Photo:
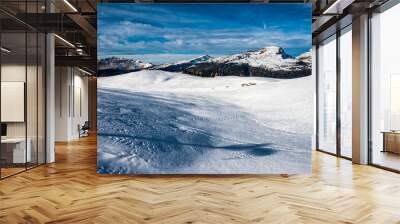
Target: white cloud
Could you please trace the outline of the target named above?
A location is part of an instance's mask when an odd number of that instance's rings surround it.
[[[310,40],[310,34],[305,34],[297,32],[296,30],[288,32],[283,32],[277,29],[264,30],[263,27],[257,28],[216,29],[211,29],[205,30],[201,29],[179,28],[169,28],[157,27],[147,24],[124,21],[114,24],[109,24],[99,28],[99,54],[105,54],[109,53],[140,54],[153,52],[166,53],[193,53],[224,54],[239,52],[245,50],[255,49],[271,45],[275,45],[287,48],[311,45]]]

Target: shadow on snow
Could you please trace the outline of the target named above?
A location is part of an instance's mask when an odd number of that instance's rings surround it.
[[[102,152],[114,155],[116,160],[126,160],[134,162],[140,159],[154,169],[165,170],[174,170],[191,165],[198,158],[211,150],[225,150],[241,152],[250,156],[267,156],[276,152],[270,143],[255,144],[251,143],[236,143],[235,139],[223,138],[217,134],[225,128],[229,129],[231,127],[221,127],[225,123],[212,123],[203,116],[198,116],[189,111],[188,108],[197,108],[199,101],[189,97],[148,94],[136,92],[128,92],[112,90],[98,89],[98,143],[99,163],[104,169],[111,168],[115,165],[112,161],[102,161]],[[221,106],[202,98],[200,107],[206,105],[208,111],[221,111]],[[143,172],[139,168],[130,172]],[[240,122],[234,120],[227,124],[239,125],[231,122]]]
[[[265,156],[273,154],[276,150],[270,148],[271,144],[270,143],[258,144],[240,144],[220,146],[214,146],[210,144],[198,144],[182,142],[178,140],[170,138],[172,137],[167,137],[164,139],[144,137],[142,136],[127,135],[119,134],[101,133],[97,135],[101,138],[102,137],[111,137],[128,138],[160,143],[171,144],[175,146],[190,146],[199,148],[216,149],[223,149],[235,151],[243,151],[249,154],[256,156]]]

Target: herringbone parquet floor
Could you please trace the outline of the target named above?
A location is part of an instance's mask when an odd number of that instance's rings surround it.
[[[400,223],[400,175],[367,166],[352,165],[349,161],[316,152],[313,156],[313,173],[309,175],[279,176],[251,176],[247,175],[221,176],[138,176],[96,175],[96,140],[92,137],[80,141],[57,145],[57,163],[40,167],[10,178],[0,181],[0,223],[119,223],[255,223],[369,223],[373,224]]]

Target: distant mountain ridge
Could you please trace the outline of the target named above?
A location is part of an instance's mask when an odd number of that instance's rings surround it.
[[[275,46],[269,46],[261,49],[228,56],[218,57],[199,62],[194,63],[190,66],[186,63],[182,66],[182,70],[173,70],[176,72],[182,72],[188,74],[204,77],[227,76],[252,76],[261,77],[280,78],[284,79],[302,77],[311,75],[311,53],[303,53],[300,58],[295,58],[286,53],[283,48]],[[169,66],[160,68],[160,70],[171,71]],[[173,68],[178,68],[179,66],[175,64]]]
[[[306,52],[295,58],[285,52],[283,48],[276,46],[270,46],[257,50],[249,51],[232,55],[220,57],[214,57],[207,55],[188,60],[180,61],[173,63],[154,65],[150,63],[146,63],[136,60],[125,61],[121,59],[112,59],[103,61],[102,63],[110,63],[112,65],[100,67],[99,61],[99,69],[105,68],[110,69],[110,67],[119,71],[127,68],[131,68],[125,72],[141,70],[144,69],[159,70],[171,72],[180,72],[192,75],[204,77],[227,76],[249,76],[279,78],[285,79],[303,77],[311,75],[311,52]],[[118,62],[126,62],[119,66]]]
[[[204,55],[204,56],[197,57],[192,59],[180,61],[173,63],[163,64],[154,66],[150,69],[157,70],[162,70],[172,72],[181,72],[190,67],[196,64],[206,62],[213,58],[213,57],[208,55]]]
[[[116,75],[125,73],[130,72],[137,71],[149,68],[154,66],[153,64],[140,61],[141,60],[130,59],[115,57],[109,57],[111,58],[106,58],[98,60],[98,75],[101,76],[105,76]]]

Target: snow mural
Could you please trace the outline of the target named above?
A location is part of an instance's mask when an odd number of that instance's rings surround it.
[[[307,4],[109,4],[98,4],[98,39],[98,172],[116,174],[253,174],[308,173],[311,169],[311,138],[313,130],[313,78],[311,74],[311,5]]]

